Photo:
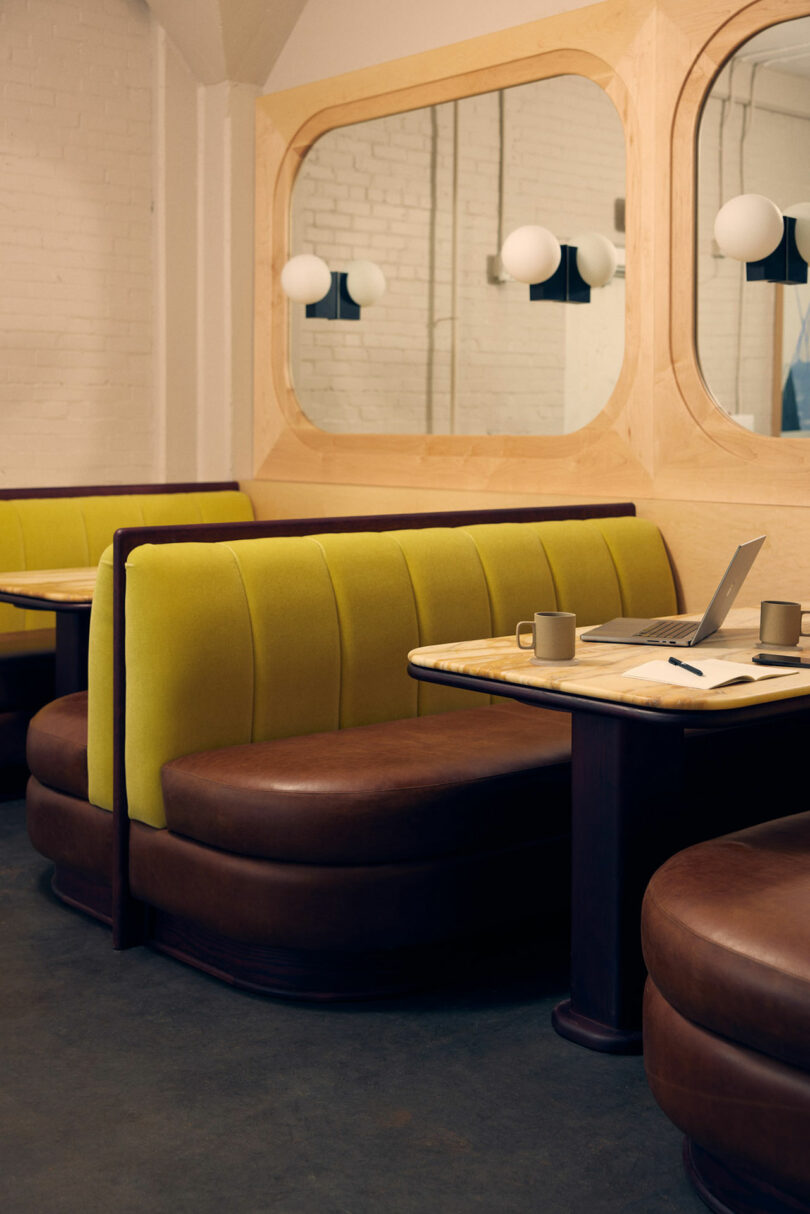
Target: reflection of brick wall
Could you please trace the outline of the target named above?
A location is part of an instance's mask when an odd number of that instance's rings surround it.
[[[529,303],[526,285],[486,283],[487,257],[498,252],[499,104],[495,93],[459,103],[455,249],[453,236],[454,108],[451,103],[327,133],[310,152],[295,184],[292,252],[315,251],[337,270],[353,257],[370,258],[383,266],[389,288],[381,303],[363,310],[361,322],[304,321],[302,307],[293,307],[293,369],[297,393],[312,421],[329,430],[401,433],[451,430],[451,388],[455,381],[455,431],[462,433],[560,433],[564,428],[567,305]],[[621,123],[611,103],[594,83],[579,77],[566,77],[507,90],[504,95],[504,199],[502,235],[525,223],[543,223],[562,241],[594,228],[623,245],[624,237],[614,232],[613,199],[625,196],[625,158]],[[604,350],[587,332],[577,355],[587,360],[590,350],[601,350],[595,413],[606,400]],[[607,384],[615,382],[623,352],[614,345],[608,353]],[[454,294],[451,275],[454,254],[457,265]]]
[[[752,85],[751,66],[738,63],[733,74],[733,100],[728,99],[729,69],[718,79],[701,121],[699,146],[698,235],[698,352],[703,376],[713,396],[729,413],[753,414],[756,431],[770,434],[774,308],[774,287],[764,283],[745,284],[743,263],[712,255],[713,221],[721,204],[740,193],[760,193],[772,199],[781,209],[810,198],[810,103],[806,79],[764,68],[758,70],[754,86],[754,108],[748,108]],[[790,355],[797,312],[796,290],[788,286],[784,295],[786,343]],[[810,298],[805,288],[802,303],[805,309]]]
[[[11,1],[0,6],[0,82],[2,86],[0,204],[0,271],[3,347],[0,363],[0,410],[2,414],[0,485],[43,484],[64,482],[66,467],[77,482],[132,481],[152,478],[151,291],[151,56],[147,6],[120,0],[83,0],[82,5],[52,0],[45,6]]]

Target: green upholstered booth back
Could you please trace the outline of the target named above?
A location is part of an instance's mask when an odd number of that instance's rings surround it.
[[[247,495],[237,490],[218,490],[144,494],[119,494],[66,497],[59,496],[0,500],[0,571],[86,567],[96,565],[118,528],[129,526],[182,524],[253,520],[252,503]],[[0,604],[0,632],[53,627],[53,614],[37,611],[26,611],[7,604]]]
[[[126,585],[126,778],[130,815],[155,826],[165,825],[159,771],[166,760],[195,751],[476,706],[489,700],[473,692],[414,681],[407,674],[407,652],[418,646],[513,633],[517,622],[542,609],[574,611],[581,626],[623,615],[669,614],[678,611],[671,567],[658,529],[645,519],[622,518],[260,538],[223,542],[143,545],[129,554]],[[102,558],[91,623],[88,760],[91,802],[112,808],[112,551]]]

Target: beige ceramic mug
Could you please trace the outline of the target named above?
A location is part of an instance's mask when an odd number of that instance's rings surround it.
[[[516,630],[516,641],[519,648],[524,649],[533,648],[535,657],[538,661],[569,661],[574,657],[576,632],[576,617],[574,613],[562,612],[535,612],[532,620],[519,621]],[[532,637],[531,645],[522,644],[523,628],[531,629]]]
[[[800,603],[785,601],[761,601],[760,642],[780,646],[797,646],[800,636],[810,635],[802,631],[802,621],[805,614],[810,615],[810,611],[803,611]]]

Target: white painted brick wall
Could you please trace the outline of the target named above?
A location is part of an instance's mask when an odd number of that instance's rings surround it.
[[[292,252],[317,252],[337,271],[353,258],[368,258],[381,264],[389,286],[379,304],[363,309],[361,322],[305,321],[302,305],[291,306],[293,371],[298,397],[311,420],[326,430],[394,433],[449,432],[451,383],[455,373],[455,430],[460,433],[558,433],[566,429],[566,343],[573,305],[528,302],[528,287],[514,282],[493,286],[486,282],[487,256],[498,252],[498,95],[465,99],[458,108],[456,359],[452,359],[454,301],[451,283],[453,228],[453,105],[386,118],[329,133],[309,153],[295,184]],[[594,228],[623,245],[623,237],[614,232],[613,199],[625,196],[625,156],[621,120],[599,87],[582,77],[565,77],[505,91],[505,170],[503,236],[526,222],[547,225],[562,241]],[[599,357],[598,373],[578,381],[598,385],[590,416],[605,403],[623,361],[622,341],[599,342],[602,310],[577,307],[576,350],[568,357]],[[434,189],[438,206],[431,227],[432,122],[435,126]],[[608,288],[623,314],[623,290],[616,282]]]
[[[148,9],[144,0],[2,0],[0,14],[0,486],[150,481],[154,471],[152,396],[152,182],[151,45]]]
[[[714,219],[721,205],[739,193],[761,193],[783,208],[800,201],[810,201],[810,107],[800,78],[762,67],[756,75],[753,111],[745,104],[751,96],[751,74],[748,66],[738,64],[733,76],[733,98],[728,98],[729,69],[724,72],[704,110],[699,137],[697,348],[702,374],[714,398],[730,413],[753,414],[756,432],[771,434],[772,383],[775,287],[766,283],[744,283],[745,264],[714,255],[712,245]],[[797,308],[805,311],[810,305],[810,289],[785,287],[785,349],[789,356],[795,343]]]

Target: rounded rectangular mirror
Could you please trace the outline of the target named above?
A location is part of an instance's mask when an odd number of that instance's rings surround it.
[[[290,305],[290,367],[297,398],[308,419],[322,430],[347,433],[556,435],[581,429],[606,405],[618,377],[624,356],[624,248],[625,148],[621,119],[603,89],[583,76],[565,75],[330,130],[309,149],[293,186],[290,254],[315,254],[325,262],[338,290],[347,286],[336,279],[357,259],[373,262],[384,278],[385,292],[377,301],[329,319],[297,302]],[[506,274],[499,256],[505,237],[522,225],[544,225],[563,247],[561,269],[582,263],[580,236],[595,230],[617,247],[617,271],[607,285],[586,287],[589,303],[530,300],[530,287]]]
[[[800,203],[810,204],[810,17],[778,24],[746,41],[725,64],[707,96],[700,121],[698,149],[697,282],[697,352],[705,383],[719,405],[739,423],[762,435],[810,435],[810,291],[805,258],[791,245],[789,262],[775,268],[780,245],[796,239],[784,222],[784,215]],[[750,201],[750,194],[766,201]]]

